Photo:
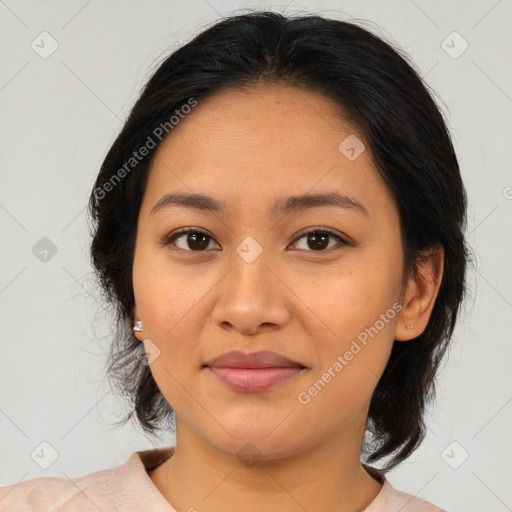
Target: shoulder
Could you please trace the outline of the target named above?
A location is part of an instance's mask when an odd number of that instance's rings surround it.
[[[174,447],[155,449],[133,452],[127,460],[121,465],[74,478],[44,477],[28,480],[0,488],[0,511],[5,512],[39,512],[43,511],[62,512],[70,511],[77,512],[97,510],[104,512],[137,511],[146,509],[156,511],[174,512],[151,481],[147,473],[162,463],[174,453]]]
[[[448,512],[433,504],[416,496],[397,490],[390,484],[388,480],[384,480],[383,486],[380,492],[372,503],[366,508],[364,512],[389,512],[399,510],[402,512]]]
[[[104,512],[117,510],[109,497],[110,493],[109,483],[117,471],[117,467],[75,478],[42,477],[24,481],[19,483],[0,488],[0,509],[5,512],[41,511],[46,510],[59,511],[70,510],[71,505],[73,511],[90,510],[98,508]]]

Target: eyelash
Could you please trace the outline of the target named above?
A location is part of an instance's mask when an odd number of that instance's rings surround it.
[[[299,233],[293,244],[297,243],[302,238],[312,233],[325,234],[337,239],[341,246],[351,246],[352,244],[331,229],[320,227],[311,227]],[[167,246],[173,244],[173,242],[182,236],[187,235],[192,233],[197,234],[205,235],[211,239],[209,240],[215,240],[208,233],[198,228],[190,227],[192,228],[182,228],[178,231],[169,235],[162,243],[162,245]],[[330,249],[316,251],[308,250],[306,252],[321,254],[329,253],[333,250],[332,246]],[[203,253],[207,252],[206,250],[200,251],[184,250],[186,249],[177,248],[178,250],[193,253]]]

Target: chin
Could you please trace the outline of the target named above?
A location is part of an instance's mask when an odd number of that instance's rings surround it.
[[[272,460],[281,459],[294,454],[300,451],[306,447],[307,441],[296,439],[294,435],[289,431],[276,431],[269,435],[272,431],[266,424],[261,426],[253,423],[249,426],[233,428],[227,429],[229,434],[222,430],[222,434],[212,436],[212,432],[207,436],[210,443],[218,450],[238,458],[245,464],[259,460]],[[293,432],[297,432],[296,428]]]

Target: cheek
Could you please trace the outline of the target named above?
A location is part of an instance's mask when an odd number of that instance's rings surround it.
[[[332,402],[342,399],[348,404],[353,402],[353,406],[369,399],[387,363],[394,341],[394,333],[399,311],[401,306],[397,301],[400,284],[400,268],[393,267],[391,262],[360,258],[348,266],[350,270],[340,268],[331,279],[319,280],[315,293],[311,293],[307,300],[313,310],[320,317],[325,328],[322,336],[316,336],[315,350],[317,351],[319,364],[310,381],[320,380],[317,387],[327,386],[331,391],[326,392],[322,391],[323,399]]]
[[[393,336],[397,315],[391,304],[381,308],[378,302],[371,304],[367,301],[357,302],[353,300],[347,300],[338,308],[333,308],[330,325],[335,325],[335,334],[331,333],[317,339],[316,349],[319,363],[301,388],[298,398],[299,402],[307,407],[312,416],[324,415],[327,410],[332,417],[329,421],[345,423],[351,417],[360,413],[368,404],[388,361],[394,341]],[[345,306],[345,310],[340,309]]]
[[[156,370],[161,366],[163,360],[170,371],[178,372],[190,365],[194,354],[195,340],[199,339],[204,321],[204,312],[200,311],[205,301],[205,293],[212,286],[194,272],[195,277],[192,276],[192,268],[188,272],[181,268],[173,268],[165,256],[165,251],[153,251],[142,248],[135,253],[133,276],[133,283],[135,298],[139,314],[144,324],[144,337],[149,339],[158,347],[161,357],[150,366]]]
[[[314,284],[310,283],[297,288],[297,295],[304,297],[304,301],[323,322],[326,332],[330,333],[329,339],[335,338],[347,341],[356,338],[360,332],[374,324],[395,302],[399,298],[400,282],[399,268],[393,267],[391,262],[365,261],[364,257],[359,257],[331,271],[327,274],[317,279]],[[394,318],[394,310],[389,313],[385,327],[379,328],[388,334],[391,329],[389,320]]]
[[[205,321],[204,313],[201,309],[201,299],[203,294],[200,288],[180,290],[182,284],[175,282],[168,286],[160,280],[156,287],[149,286],[142,289],[137,298],[141,317],[150,319],[147,330],[143,334],[149,338],[158,346],[162,353],[173,366],[182,365],[191,359]]]
[[[160,281],[156,287],[149,286],[141,292],[141,316],[146,315],[150,320],[148,332],[144,333],[158,349],[158,356],[151,363],[150,367],[154,380],[168,403],[180,414],[195,414],[193,404],[195,400],[200,400],[200,390],[195,389],[194,377],[200,369],[202,362],[199,342],[204,326],[204,319],[205,311],[202,310],[201,295],[198,296],[198,290],[188,289],[182,293],[177,293],[175,281],[170,287]]]

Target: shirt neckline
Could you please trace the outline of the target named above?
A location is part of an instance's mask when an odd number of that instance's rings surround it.
[[[143,480],[144,486],[143,491],[147,493],[150,498],[151,505],[160,507],[157,511],[166,512],[177,512],[154,484],[149,475],[150,472],[158,467],[172,457],[175,452],[175,446],[150,449],[134,452],[126,462],[125,466],[135,467],[142,483]],[[372,512],[380,510],[380,505],[385,502],[388,496],[394,489],[386,478],[384,474],[371,466],[363,465],[364,469],[377,481],[382,485],[379,492],[368,506],[361,512]]]

